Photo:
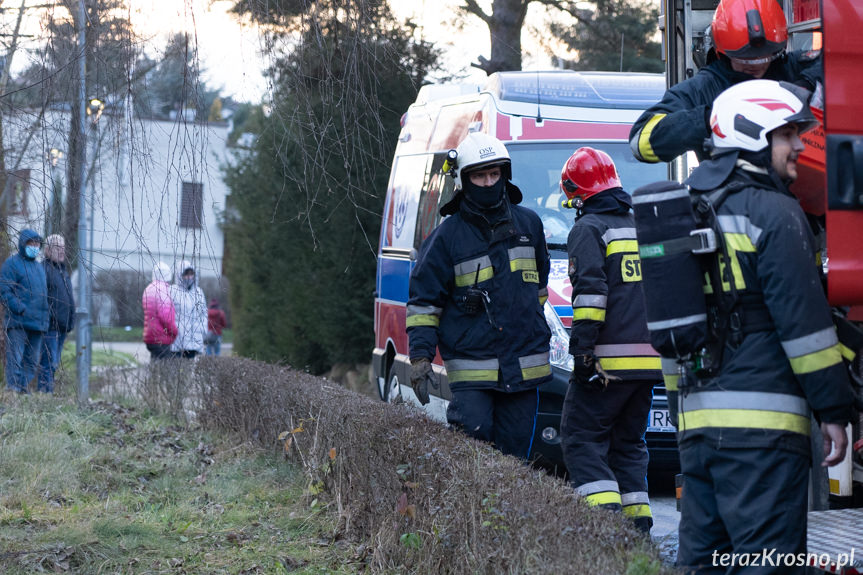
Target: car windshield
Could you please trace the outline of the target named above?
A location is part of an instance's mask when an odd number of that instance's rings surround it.
[[[550,249],[565,250],[566,241],[574,219],[574,210],[562,208],[561,201],[565,199],[559,188],[559,184],[562,167],[571,154],[581,146],[590,146],[607,152],[614,161],[624,189],[629,193],[643,185],[668,178],[666,163],[648,164],[638,162],[633,156],[628,143],[586,142],[519,143],[514,141],[507,146],[512,159],[513,182],[521,189],[524,197],[521,205],[532,209],[541,217]]]

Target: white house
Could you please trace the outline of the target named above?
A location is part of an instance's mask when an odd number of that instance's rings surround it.
[[[221,278],[225,236],[219,224],[228,190],[222,179],[221,168],[229,158],[227,145],[228,127],[226,123],[200,123],[181,118],[173,121],[148,120],[122,115],[103,114],[96,122],[88,117],[87,180],[85,201],[88,215],[87,227],[92,248],[92,273],[134,271],[149,275],[154,263],[161,260],[173,268],[176,262],[189,259],[196,265],[199,278]],[[68,111],[18,111],[11,117],[4,118],[5,161],[8,175],[3,197],[8,201],[10,234],[14,241],[23,227],[31,227],[46,236],[54,231],[58,206],[65,207],[66,169],[70,115]],[[94,305],[100,312],[94,320],[104,324],[110,317],[110,305]]]

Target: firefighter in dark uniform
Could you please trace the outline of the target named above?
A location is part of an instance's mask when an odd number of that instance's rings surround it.
[[[692,377],[680,378],[678,441],[684,478],[678,563],[698,573],[732,573],[741,569],[741,559],[730,565],[732,552],[750,562],[748,573],[805,573],[799,562],[775,564],[777,555],[806,553],[807,489],[810,460],[810,410],[816,415],[825,439],[823,467],[841,462],[847,445],[845,426],[852,418],[853,395],[816,265],[816,243],[800,205],[786,188],[797,176],[796,160],[803,147],[798,135],[817,124],[807,104],[809,93],[792,84],[765,80],[754,80],[733,86],[713,102],[711,120],[711,155],[686,181],[696,199],[710,198],[721,249],[707,260],[709,283],[705,287],[711,335],[706,353],[698,359]],[[769,560],[763,556],[754,569],[753,557],[775,549]]]
[[[538,405],[538,386],[552,378],[549,357],[550,330],[544,315],[550,259],[540,218],[532,211],[517,205],[523,199],[520,191],[511,181],[511,160],[505,147],[498,139],[483,133],[470,133],[457,148],[455,175],[456,196],[440,210],[447,218],[424,240],[410,277],[406,324],[409,337],[412,388],[421,403],[428,403],[428,385],[435,385],[431,363],[438,349],[443,359],[452,396],[446,413],[449,424],[471,436],[494,444],[501,452],[527,459],[530,455]]]
[[[591,504],[622,511],[643,531],[649,532],[652,522],[646,483],[648,453],[644,439],[652,398],[652,387],[661,381],[659,356],[649,343],[643,296],[640,285],[641,273],[630,196],[624,191],[612,160],[605,152],[584,146],[574,152],[563,167],[560,186],[568,200],[565,205],[578,209],[575,223],[568,237],[569,275],[572,285],[573,317],[570,344],[574,365],[562,412],[561,433],[563,455],[573,488]]]
[[[739,82],[761,78],[794,82],[813,92],[823,76],[820,54],[799,52],[785,53],[787,38],[786,18],[777,0],[721,0],[715,12],[711,27],[715,51],[710,52],[712,61],[701,69],[692,77],[668,89],[661,101],[644,112],[632,127],[629,138],[632,151],[638,160],[650,163],[669,161],[688,151],[693,151],[703,160],[703,141],[710,136],[708,123],[711,104],[722,91]]]

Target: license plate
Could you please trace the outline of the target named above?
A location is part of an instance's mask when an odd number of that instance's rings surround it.
[[[667,409],[650,409],[647,432],[675,432],[676,430],[671,424],[669,418],[669,413]]]

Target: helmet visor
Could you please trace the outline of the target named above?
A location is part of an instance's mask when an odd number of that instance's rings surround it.
[[[779,58],[783,55],[784,51],[780,50],[779,52],[759,57],[748,58],[736,57],[731,57],[731,60],[738,63],[743,66],[763,65],[764,64],[770,63]]]

